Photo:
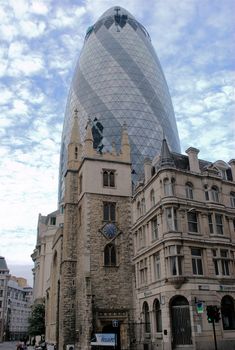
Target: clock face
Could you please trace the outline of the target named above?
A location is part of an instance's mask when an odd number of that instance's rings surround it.
[[[109,239],[110,239],[116,236],[118,232],[118,230],[116,226],[114,226],[116,225],[112,223],[108,223],[103,227],[102,231],[105,236]]]

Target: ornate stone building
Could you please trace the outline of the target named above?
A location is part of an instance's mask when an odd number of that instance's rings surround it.
[[[214,349],[214,344],[212,324],[208,323],[206,309],[207,305],[216,305],[220,308],[221,320],[215,326],[217,341],[220,350],[233,349],[235,345],[235,313],[234,309],[235,287],[235,268],[234,264],[235,244],[235,159],[228,164],[222,161],[218,161],[214,163],[198,160],[197,155],[199,151],[191,147],[186,152],[188,156],[173,153],[169,151],[166,141],[164,139],[160,156],[152,162],[145,160],[145,181],[136,188],[132,201],[133,209],[133,219],[132,234],[134,241],[134,252],[133,263],[135,267],[136,286],[135,291],[135,321],[139,320],[139,326],[136,330],[137,342],[136,349]]]

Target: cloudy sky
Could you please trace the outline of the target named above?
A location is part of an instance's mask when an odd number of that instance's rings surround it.
[[[38,213],[47,214],[55,210],[57,204],[58,169],[61,134],[66,100],[75,65],[82,47],[86,29],[92,24],[111,6],[120,5],[133,14],[148,30],[166,76],[173,102],[183,151],[192,145],[200,149],[200,158],[213,161],[220,159],[227,161],[234,157],[234,102],[235,0],[229,0],[121,0],[117,1],[109,0],[2,0],[0,4],[0,151],[1,201],[0,220],[0,255],[5,256],[12,273],[26,277],[31,281],[30,272],[32,265],[30,256],[35,246]]]

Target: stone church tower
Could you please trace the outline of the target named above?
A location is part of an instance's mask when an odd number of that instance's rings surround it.
[[[127,131],[124,125],[122,132],[121,150],[118,155],[113,144],[112,151],[104,154],[98,153],[93,147],[93,140],[91,123],[89,121],[86,130],[86,136],[82,147],[80,140],[77,112],[75,111],[74,122],[68,147],[68,160],[65,178],[64,216],[61,268],[59,299],[58,334],[59,350],[65,349],[68,344],[75,345],[75,349],[84,350],[91,349],[91,339],[98,333],[116,333],[117,349],[131,349],[130,339],[131,327],[133,323],[132,294],[131,241],[130,233],[131,219],[131,177],[130,148]]]

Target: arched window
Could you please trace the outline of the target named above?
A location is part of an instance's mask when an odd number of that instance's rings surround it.
[[[103,186],[106,187],[115,187],[115,171],[111,170],[103,170]]]
[[[171,181],[167,178],[166,177],[163,181],[164,187],[164,194],[167,196],[173,196],[174,191],[173,190],[174,179],[171,179]]]
[[[154,206],[155,204],[155,193],[153,189],[152,189],[150,193],[150,196],[151,206]]]
[[[191,199],[193,199],[193,186],[189,181],[187,184],[186,182],[185,188],[186,194],[186,198]]]
[[[219,191],[217,187],[218,186],[212,186],[211,191],[212,196],[212,200],[215,202],[219,202]]]
[[[109,221],[114,222],[116,217],[116,203],[110,202],[104,202],[103,205],[103,220],[105,221]]]
[[[206,185],[204,186],[205,200],[208,201],[209,199],[209,195],[208,186]]]
[[[162,332],[162,314],[159,300],[157,298],[154,302],[153,308],[154,312],[155,320],[155,326],[156,332]]]
[[[144,324],[144,330],[146,333],[150,333],[150,322],[149,307],[147,302],[144,302],[143,306],[143,310]]]
[[[234,330],[235,328],[235,319],[234,302],[233,298],[229,296],[224,296],[221,301],[221,312],[223,327],[224,330]]]
[[[109,182],[108,181],[108,171],[103,171],[103,186],[108,186]]]
[[[114,245],[112,244],[108,244],[105,246],[104,253],[104,265],[107,266],[116,266],[116,250]]]
[[[110,171],[109,175],[110,179],[110,187],[114,187],[115,185],[115,178],[114,171]]]
[[[235,208],[235,192],[230,192],[230,195],[231,207]]]

